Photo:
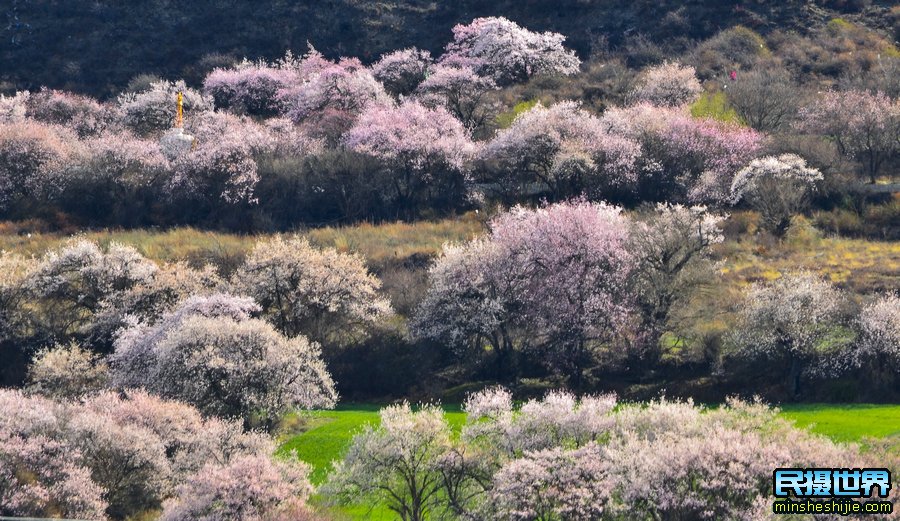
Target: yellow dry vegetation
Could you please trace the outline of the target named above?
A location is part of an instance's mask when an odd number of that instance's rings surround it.
[[[876,241],[861,239],[809,236],[795,238],[790,235],[781,241],[768,241],[755,237],[747,237],[720,245],[717,249],[717,255],[722,262],[721,271],[725,279],[743,287],[753,282],[773,280],[788,272],[805,270],[816,273],[840,286],[859,293],[896,289],[900,286],[900,242]]]
[[[46,251],[59,247],[72,237],[83,237],[97,242],[103,246],[115,242],[133,246],[141,253],[151,259],[161,262],[184,260],[198,262],[242,258],[258,240],[273,236],[272,234],[244,235],[200,230],[188,227],[165,230],[144,229],[91,231],[74,234],[33,231],[27,223],[0,222],[0,251],[9,251],[26,256],[40,256]],[[437,221],[403,222],[374,224],[368,223],[303,230],[297,230],[298,234],[308,237],[313,244],[322,247],[333,247],[342,252],[359,252],[371,262],[382,262],[397,258],[402,259],[416,254],[437,255],[445,242],[462,242],[472,238],[484,230],[483,221],[478,214],[469,213],[459,217]]]

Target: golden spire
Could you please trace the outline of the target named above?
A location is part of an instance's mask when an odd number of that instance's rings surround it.
[[[175,123],[175,128],[183,128],[183,94],[180,90],[177,95],[177,111]]]

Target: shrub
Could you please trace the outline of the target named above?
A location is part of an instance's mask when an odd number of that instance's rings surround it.
[[[689,66],[682,66],[676,62],[666,62],[660,65],[650,67],[644,71],[638,79],[636,88],[632,94],[632,98],[637,102],[647,102],[654,105],[669,106],[680,106],[694,102],[703,90],[696,77],[694,68]]]
[[[734,109],[730,106],[725,93],[721,91],[706,93],[702,95],[690,105],[690,113],[693,118],[706,118],[730,124],[737,124],[741,122],[740,118]]]
[[[792,216],[804,211],[809,205],[811,193],[815,190],[817,182],[823,181],[823,176],[818,170],[807,167],[804,159],[794,154],[785,154],[777,157],[769,156],[751,161],[749,165],[739,171],[732,182],[731,191],[731,199],[734,204],[743,200],[760,213],[762,227],[780,236],[786,232]]]
[[[57,345],[50,349],[44,349],[36,353],[28,372],[28,389],[32,392],[55,398],[77,398],[100,391],[106,386],[108,378],[108,368],[105,362],[96,355],[82,348],[75,342],[65,345]]]
[[[689,55],[689,62],[696,67],[700,78],[707,79],[716,76],[723,76],[733,70],[749,69],[762,58],[767,57],[770,53],[765,41],[759,34],[748,28],[741,26],[736,26],[720,32],[698,45]]]
[[[583,396],[579,399],[566,391],[551,391],[540,400],[532,399],[525,402],[517,409],[513,406],[512,395],[500,386],[468,395],[463,408],[467,415],[467,422],[462,431],[461,438],[485,451],[481,456],[495,463],[502,462],[504,458],[518,458],[533,452],[562,447],[582,446],[603,437],[614,424],[610,414],[616,405],[616,395]]]

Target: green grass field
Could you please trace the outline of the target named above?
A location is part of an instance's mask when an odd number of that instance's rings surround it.
[[[859,441],[866,437],[900,437],[900,405],[858,404],[835,405],[831,404],[801,404],[782,406],[782,415],[795,421],[798,426],[810,427],[812,431],[829,437],[836,441]]]
[[[355,433],[361,431],[366,424],[378,424],[379,404],[341,404],[335,410],[304,413],[302,417],[290,416],[286,422],[288,432],[282,435],[279,451],[283,454],[296,451],[298,457],[313,466],[312,481],[318,485],[326,478],[332,462],[340,457]],[[900,405],[862,404],[797,404],[782,406],[782,415],[802,427],[809,427],[812,431],[840,442],[857,442],[869,437],[900,437]],[[364,506],[351,506],[338,509],[328,509],[329,514],[339,519],[354,519],[391,520],[397,518],[385,508],[371,508]],[[447,405],[447,420],[457,433],[465,421],[465,415],[457,406]]]

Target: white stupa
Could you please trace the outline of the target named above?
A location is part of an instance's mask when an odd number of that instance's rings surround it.
[[[169,160],[173,160],[190,152],[193,148],[195,144],[195,137],[185,133],[183,127],[183,94],[179,91],[177,99],[177,110],[175,124],[173,128],[165,133],[160,140],[161,149],[163,153]]]

